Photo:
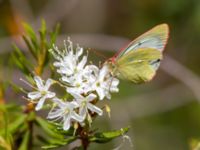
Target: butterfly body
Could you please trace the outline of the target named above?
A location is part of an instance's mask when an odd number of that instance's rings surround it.
[[[153,28],[139,37],[134,40],[121,50],[115,55],[111,58],[109,59],[108,63],[114,75],[126,80],[132,81],[132,82],[137,84],[146,82],[152,79],[154,76],[159,66],[160,62],[161,59],[162,61],[162,53],[164,49],[167,42],[169,32],[168,25],[166,24],[162,24]]]

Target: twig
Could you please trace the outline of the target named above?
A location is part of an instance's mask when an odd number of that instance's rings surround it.
[[[167,55],[166,55],[162,64],[161,65],[161,69],[171,76],[175,78],[180,81],[193,91],[198,101],[199,100],[200,102],[200,79],[198,75],[197,75],[187,68],[171,57]]]

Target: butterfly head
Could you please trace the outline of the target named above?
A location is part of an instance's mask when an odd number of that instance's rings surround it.
[[[114,76],[116,68],[115,59],[115,57],[113,57],[109,58],[109,59],[105,61],[104,65],[107,65],[109,69],[112,76]]]

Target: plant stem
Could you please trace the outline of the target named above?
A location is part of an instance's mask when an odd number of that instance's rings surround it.
[[[86,150],[87,150],[89,146],[89,143],[88,138],[83,138],[82,140],[81,138],[83,149]]]
[[[31,150],[33,145],[33,121],[30,121],[28,122],[30,134],[29,144],[27,145],[29,145],[29,149]]]
[[[30,135],[28,143],[29,149],[31,150],[33,145],[33,127],[34,122],[31,117],[31,120],[30,117],[27,121],[28,125],[28,129],[27,130],[29,131]],[[27,113],[29,117],[31,114],[32,113],[34,113],[34,107],[35,107],[33,103],[29,102],[26,106],[26,110],[25,108],[24,113]]]
[[[87,150],[89,146],[90,143],[89,138],[89,133],[86,127],[84,128],[79,125],[78,130],[77,129],[79,136],[80,134],[81,143],[84,150]]]

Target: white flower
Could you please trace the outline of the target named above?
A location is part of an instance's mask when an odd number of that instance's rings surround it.
[[[67,63],[65,64],[68,64],[64,66],[66,67],[62,67],[59,69],[59,73],[60,72],[65,75],[62,76],[62,80],[68,83],[72,84],[77,80],[75,79],[79,76],[83,76],[82,75],[84,71],[84,67],[87,61],[87,57],[85,55],[80,62],[72,63],[73,62],[72,57],[71,61],[70,61]]]
[[[109,69],[107,65],[104,65],[101,69],[100,71],[96,72],[95,71],[96,77],[96,79],[93,85],[92,84],[92,88],[96,91],[98,95],[100,100],[103,100],[105,96],[106,97],[109,99],[111,98],[110,92],[118,92],[118,87],[117,87],[119,83],[119,80],[110,75],[110,73]],[[93,80],[95,79],[90,79]],[[94,78],[93,76],[92,78]]]
[[[30,98],[32,100],[38,100],[38,102],[35,109],[38,110],[40,110],[42,107],[46,99],[55,97],[55,93],[53,92],[48,91],[50,87],[53,83],[53,80],[49,79],[47,80],[45,84],[44,85],[42,79],[38,76],[34,76],[34,80],[36,84],[37,88],[37,91],[31,92],[28,93],[28,98]]]
[[[77,45],[75,52],[73,49],[73,44],[68,38],[67,42],[69,43],[64,42],[65,46],[65,48],[62,52],[58,50],[58,49],[55,45],[54,48],[54,52],[52,49],[51,51],[54,55],[54,57],[59,61],[54,62],[54,66],[59,68],[56,71],[62,75],[66,75],[68,77],[78,73],[83,70],[84,67],[87,61],[87,56],[83,56],[83,57],[79,63],[79,58],[82,54],[83,52],[83,48],[82,48]]]
[[[80,61],[76,60],[75,55],[70,55],[72,56],[66,56],[63,61],[62,64],[63,62],[63,66],[61,67],[57,70],[59,72],[57,73],[63,74],[67,76],[69,76],[80,73],[84,68],[85,65],[87,61],[87,56],[83,56],[82,60],[79,62]]]
[[[68,79],[68,83],[72,83],[69,85],[71,86],[66,89],[68,93],[74,92],[81,93],[85,93],[85,90],[84,89],[87,84],[87,81],[83,79],[82,75],[76,75],[74,79],[74,76],[73,79],[68,78],[70,79]]]
[[[87,56],[83,56],[81,60],[80,57],[83,53],[83,48],[82,48],[78,46],[77,45],[76,50],[73,50],[73,43],[68,39],[67,43],[65,43],[65,48],[63,52],[59,51],[57,47],[54,46],[54,51],[52,52],[54,55],[54,57],[59,61],[54,62],[54,66],[58,67],[57,72],[61,74],[61,80],[67,84],[68,88],[66,89],[69,93],[69,91],[74,91],[74,90],[79,93],[85,93],[85,86],[87,85],[87,81],[88,81],[85,75],[86,74],[88,74],[85,68],[85,66],[87,62]]]
[[[86,65],[87,61],[87,56],[83,56],[81,60],[80,58],[83,53],[83,48],[77,46],[76,50],[73,50],[73,46],[72,42],[68,39],[68,45],[66,42],[64,51],[59,51],[57,47],[54,47],[55,50],[54,56],[58,61],[54,63],[54,66],[58,67],[57,72],[61,74],[61,80],[66,83],[66,91],[69,93],[75,93],[87,95],[88,93],[92,93],[96,92],[98,95],[100,100],[103,100],[106,96],[109,100],[111,97],[110,92],[118,92],[118,88],[119,80],[115,78],[111,75],[110,71],[107,65],[104,65],[100,70],[97,66],[93,65]],[[56,52],[57,54],[56,56],[55,54]]]
[[[98,70],[98,68],[96,66],[92,65],[87,65],[79,74],[73,75],[75,76],[71,79],[66,77],[63,77],[63,81],[64,80],[69,83],[72,83],[69,85],[71,86],[67,88],[67,92],[70,93],[72,92],[73,93],[75,92],[81,94],[87,94],[87,93],[92,91],[92,85],[95,81],[94,70]]]
[[[49,113],[47,117],[49,119],[61,119],[62,117],[63,124],[63,128],[64,130],[68,130],[70,128],[72,120],[74,120],[78,122],[82,122],[84,118],[80,116],[76,113],[74,109],[78,108],[79,106],[77,102],[75,101],[69,102],[65,102],[57,98],[55,98],[53,99],[54,103],[58,106],[54,108],[49,112]]]
[[[103,113],[103,111],[99,108],[95,106],[95,105],[91,103],[96,97],[96,95],[92,93],[85,97],[77,93],[71,93],[72,95],[75,99],[75,100],[79,105],[79,112],[80,116],[82,116],[85,120],[87,113],[88,115],[88,110],[91,110],[89,111],[94,112],[98,114],[98,115],[102,115]]]

